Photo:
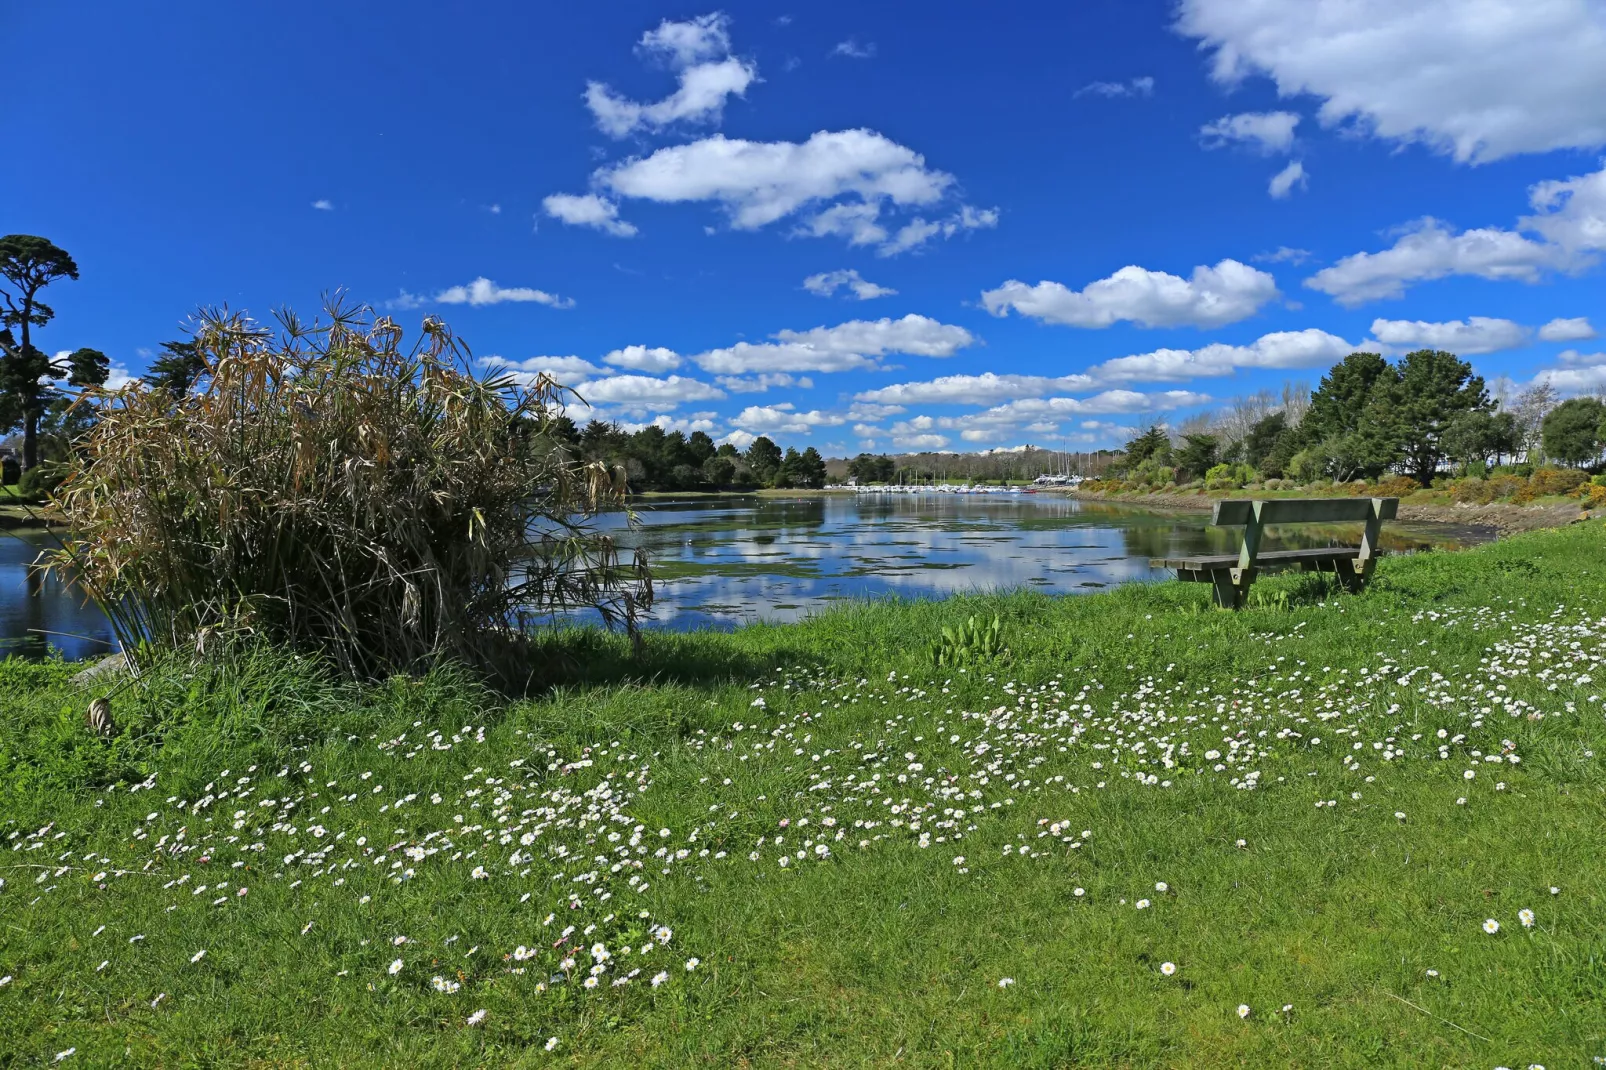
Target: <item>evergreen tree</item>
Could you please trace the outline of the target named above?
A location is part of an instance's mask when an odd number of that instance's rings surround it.
[[[1275,473],[1266,472],[1265,462],[1272,454],[1278,442],[1289,430],[1286,413],[1279,411],[1264,417],[1251,426],[1244,439],[1244,461],[1259,471],[1267,474],[1281,475],[1281,468]]]
[[[1126,443],[1124,448],[1128,467],[1134,467],[1151,458],[1163,462],[1170,453],[1170,439],[1166,432],[1158,425],[1153,425],[1141,434]]]
[[[802,453],[799,460],[796,485],[813,489],[823,488],[827,480],[826,466],[823,458],[813,446],[808,446]]]
[[[764,436],[760,436],[751,443],[745,455],[746,463],[760,483],[770,483],[780,470],[783,460],[782,451],[773,441]]]
[[[1219,451],[1219,441],[1215,435],[1207,434],[1189,434],[1184,437],[1184,446],[1175,453],[1176,466],[1192,478],[1202,478],[1209,469],[1218,463]]]
[[[1462,466],[1463,473],[1470,465],[1486,463],[1493,457],[1514,453],[1520,446],[1520,432],[1513,413],[1493,413],[1481,410],[1468,410],[1454,416],[1444,431],[1443,446],[1448,457]]]
[[[164,354],[153,361],[143,380],[154,388],[166,390],[176,399],[183,397],[206,370],[205,359],[200,355],[196,341],[177,340],[160,343]]]
[[[716,450],[714,443],[708,434],[699,430],[692,433],[686,440],[686,447],[695,464],[701,465],[715,454]]]
[[[79,278],[78,266],[69,254],[46,239],[32,235],[14,234],[0,238],[0,307],[0,399],[0,408],[23,426],[22,466],[25,471],[38,465],[38,423],[55,395],[48,381],[71,373],[74,385],[100,385],[107,377],[85,378],[76,363],[70,369],[50,360],[32,341],[32,329],[48,324],[55,311],[38,298],[39,292],[55,280]]]
[[[1569,466],[1580,467],[1597,459],[1603,446],[1600,433],[1606,414],[1606,407],[1594,398],[1579,397],[1560,403],[1545,416],[1542,423],[1543,448],[1547,456]]]
[[[1492,407],[1483,378],[1474,374],[1470,365],[1449,352],[1420,349],[1407,354],[1398,365],[1398,379],[1378,396],[1387,403],[1385,411],[1375,418],[1389,423],[1407,471],[1423,486],[1429,485],[1446,457],[1444,436],[1452,421],[1466,412],[1488,412]]]

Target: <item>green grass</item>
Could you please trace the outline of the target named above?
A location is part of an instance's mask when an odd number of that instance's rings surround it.
[[[1071,599],[1028,594],[847,605],[799,625],[750,627],[732,634],[652,635],[638,656],[623,639],[590,633],[555,635],[532,670],[532,698],[507,701],[448,671],[361,688],[324,679],[314,666],[261,652],[200,668],[170,665],[112,700],[123,731],[110,743],[89,738],[69,665],[0,663],[0,977],[0,1065],[38,1065],[71,1047],[84,1065],[466,1065],[1367,1066],[1587,1066],[1606,1053],[1606,720],[1606,540],[1595,523],[1456,552],[1387,559],[1367,594],[1335,595],[1310,576],[1260,581],[1260,609],[1211,611],[1203,585],[1135,585]],[[1011,656],[985,672],[937,674],[926,652],[943,625],[998,614]],[[580,988],[596,941],[613,955],[596,991]]]

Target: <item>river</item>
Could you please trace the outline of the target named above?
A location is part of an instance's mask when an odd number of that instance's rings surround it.
[[[847,496],[651,498],[635,503],[640,523],[632,530],[618,513],[602,520],[624,546],[646,548],[654,565],[657,598],[648,626],[674,629],[727,628],[758,620],[794,621],[845,598],[941,597],[958,592],[1023,587],[1058,593],[1085,593],[1123,582],[1161,580],[1169,574],[1148,567],[1148,558],[1236,550],[1238,532],[1208,528],[1208,514],[1175,513],[1075,500],[1058,494]],[[54,577],[29,580],[27,563],[53,539],[42,532],[0,532],[0,652],[42,657],[52,645],[74,660],[111,650],[111,634],[102,615]],[[1392,522],[1384,527],[1385,550],[1457,549],[1487,537],[1479,530]],[[1358,543],[1359,525],[1269,529],[1266,549]]]

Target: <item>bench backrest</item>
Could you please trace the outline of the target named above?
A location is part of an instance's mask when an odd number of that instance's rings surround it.
[[[1397,515],[1398,498],[1328,498],[1313,499],[1223,500],[1215,504],[1212,522],[1213,526],[1236,526],[1394,520]]]

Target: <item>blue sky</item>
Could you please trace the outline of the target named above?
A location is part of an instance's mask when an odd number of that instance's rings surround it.
[[[1602,260],[1606,235],[1606,0],[1088,0],[1066,3],[884,5],[731,3],[722,6],[314,4],[284,0],[271,6],[167,3],[159,17],[120,5],[10,5],[11,84],[30,87],[7,108],[12,165],[0,173],[1,230],[45,235],[75,254],[83,277],[50,290],[59,317],[40,337],[53,350],[94,345],[133,375],[198,305],[315,310],[321,292],[341,286],[407,325],[440,314],[476,353],[525,373],[553,369],[611,419],[703,430],[743,444],[757,434],[827,452],[1038,445],[1075,450],[1118,444],[1139,423],[1183,416],[1289,379],[1312,380],[1351,349],[1451,348],[1487,375],[1579,393],[1606,387]]]

